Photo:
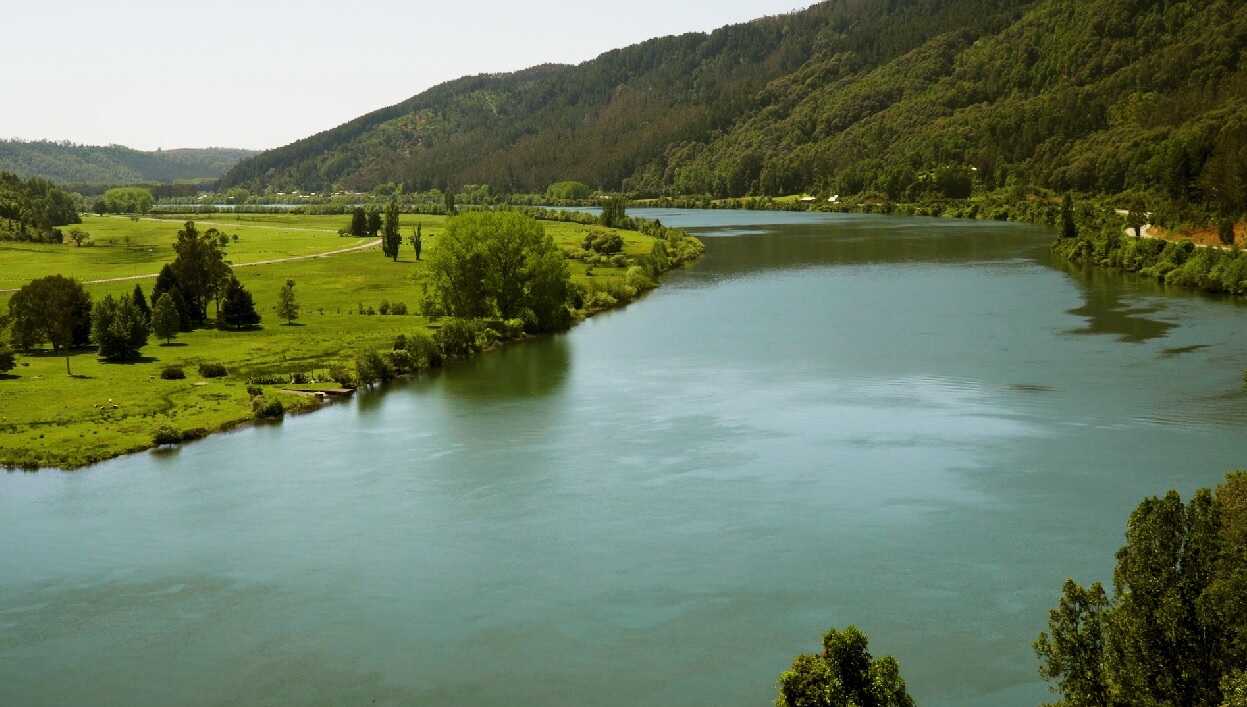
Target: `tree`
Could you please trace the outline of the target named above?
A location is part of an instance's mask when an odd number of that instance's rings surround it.
[[[131,298],[133,303],[143,316],[144,321],[150,323],[151,319],[151,308],[148,301],[142,289],[141,285],[136,283],[135,287],[132,293]]]
[[[1127,524],[1126,543],[1117,553],[1113,595],[1110,601],[1096,584],[1086,591],[1071,580],[1066,582],[1060,605],[1050,614],[1049,629],[1034,644],[1041,663],[1040,671],[1070,707],[1148,705],[1213,705],[1221,702],[1226,678],[1247,663],[1247,473],[1235,472],[1214,493],[1202,488],[1185,505],[1176,492],[1141,502]]]
[[[823,651],[819,654],[798,656],[790,668],[779,676],[779,693],[775,703],[777,707],[913,707],[914,703],[900,674],[899,662],[889,656],[874,659],[868,651],[868,638],[854,625],[841,631],[830,629],[823,638]]]
[[[1061,210],[1062,238],[1076,238],[1078,234],[1077,226],[1075,222],[1073,201],[1071,195],[1066,193],[1063,200]]]
[[[9,302],[13,343],[19,349],[30,350],[45,342],[49,343],[55,352],[64,354],[67,373],[70,373],[69,351],[73,348],[87,345],[90,341],[92,304],[90,297],[78,281],[58,275],[51,275],[30,282],[13,295]]]
[[[157,299],[151,315],[151,327],[155,335],[169,344],[179,331],[181,327],[181,318],[173,298],[170,293],[164,293]]]
[[[352,236],[359,237],[365,237],[368,232],[368,218],[365,210],[361,207],[355,207],[352,212],[352,218],[349,230]]]
[[[495,316],[503,319],[525,317],[531,330],[546,331],[565,327],[569,316],[566,304],[570,294],[570,275],[561,251],[536,219],[514,212],[471,212],[450,219],[428,264],[430,291],[447,314],[465,318]]]
[[[1135,199],[1131,201],[1127,214],[1127,226],[1134,230],[1136,238],[1140,238],[1142,234],[1142,227],[1147,225],[1149,217],[1145,204],[1140,199]]]
[[[103,196],[105,210],[111,213],[128,214],[141,214],[149,211],[154,202],[153,195],[149,189],[138,187],[118,187],[106,191]]]
[[[1232,246],[1235,244],[1235,219],[1227,217],[1221,219],[1218,224],[1218,231],[1219,239],[1223,245]]]
[[[295,284],[293,280],[287,280],[280,292],[277,310],[279,317],[286,320],[288,325],[293,323],[299,316],[300,307],[295,298],[294,289]]]
[[[444,202],[445,212],[447,216],[453,216],[457,214],[457,210],[455,200],[455,196],[453,188],[452,189],[448,184],[444,192]]]
[[[9,343],[4,340],[0,340],[0,374],[4,374],[16,367],[16,358],[15,353]]]
[[[619,197],[613,197],[602,200],[601,205],[602,211],[599,217],[599,223],[604,226],[612,228],[622,226],[626,216],[626,211],[625,200]]]
[[[377,209],[373,208],[367,212],[367,233],[368,237],[376,237],[381,229],[382,225],[382,217],[380,213]]]
[[[188,221],[178,233],[174,246],[176,256],[170,268],[176,277],[177,286],[186,302],[191,323],[199,323],[206,319],[207,304],[228,281],[233,272],[225,259],[225,254],[214,233],[199,233],[194,223]]]
[[[397,200],[392,198],[388,203],[385,214],[384,233],[382,248],[385,255],[397,261],[401,244],[401,236],[399,228],[399,221],[400,215]]]
[[[257,326],[261,320],[260,315],[256,312],[252,296],[235,277],[231,277],[227,286],[221,307],[222,311],[222,322],[225,326],[237,329]]]
[[[90,242],[91,238],[90,234],[84,230],[76,228],[69,230],[69,237],[74,243],[76,247],[81,247]]]
[[[136,359],[141,348],[147,343],[148,331],[148,324],[142,313],[135,305],[132,299],[127,297],[115,298],[111,295],[107,295],[94,306],[92,317],[92,338],[99,348],[100,356],[109,361],[122,361]]]
[[[410,242],[415,252],[417,261],[419,261],[421,257],[422,247],[422,237],[421,226],[418,222],[411,237]]]

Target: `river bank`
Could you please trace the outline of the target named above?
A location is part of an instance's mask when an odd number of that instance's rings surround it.
[[[397,262],[385,258],[377,247],[320,257],[287,259],[237,270],[236,275],[253,294],[264,325],[260,330],[239,332],[205,328],[179,334],[171,345],[150,341],[138,362],[121,364],[103,362],[91,351],[75,352],[71,358],[73,376],[65,376],[65,360],[48,352],[19,356],[17,368],[0,378],[0,466],[18,469],[77,468],[157,446],[157,439],[197,439],[254,421],[256,399],[280,401],[286,413],[303,413],[321,406],[315,398],[284,388],[333,381],[336,372],[354,369],[356,356],[368,350],[388,355],[397,337],[433,332],[439,321],[417,313],[424,289],[424,264],[407,248]],[[681,249],[645,233],[570,223],[545,222],[546,231],[565,254],[574,285],[583,293],[576,312],[580,319],[627,303],[645,288],[629,280],[628,268],[639,259],[649,260],[660,241],[667,253],[663,270],[682,266],[701,254],[701,242],[689,236]],[[342,251],[341,218],[286,215],[241,216],[221,220],[223,230],[239,229],[246,252],[266,252],[260,242],[289,228],[301,249]],[[168,249],[129,242],[118,234],[116,246],[106,242],[95,248],[48,247],[46,266],[52,272],[70,255],[80,273],[101,269],[119,278],[159,269]],[[619,235],[622,251],[603,260],[585,253],[580,245],[591,230]],[[403,230],[423,227],[426,254],[435,249],[445,221],[444,217],[403,215]],[[302,316],[291,326],[276,316],[276,299],[286,280],[294,280]],[[121,279],[88,285],[92,297],[129,295],[136,283]],[[149,242],[171,242],[177,221],[142,225]],[[128,220],[88,220],[87,227],[104,234],[106,225],[124,233]],[[221,364],[229,373],[224,378],[199,375],[200,364]],[[21,260],[24,277],[37,277],[39,260]],[[186,378],[166,380],[161,374],[168,366],[182,369]]]

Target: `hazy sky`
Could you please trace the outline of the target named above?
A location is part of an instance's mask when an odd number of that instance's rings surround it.
[[[467,74],[515,70],[545,62],[579,63],[608,50],[662,35],[703,30],[809,5],[791,0],[633,0],[626,2],[577,2],[488,0],[436,2],[286,0],[152,1],[62,0],[58,2],[20,2],[6,8],[0,50],[0,138],[46,138],[92,144],[119,143],[143,149],[214,146],[266,148],[284,144],[409,97],[433,85]]]

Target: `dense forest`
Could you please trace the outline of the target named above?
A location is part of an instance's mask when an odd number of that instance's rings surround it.
[[[256,153],[248,150],[225,148],[183,149],[141,151],[118,145],[100,146],[79,145],[67,142],[0,140],[0,169],[26,177],[39,177],[63,184],[106,184],[165,183],[183,180],[215,179],[243,159]]]
[[[543,192],[550,183],[570,179],[639,196],[706,194],[717,196],[879,192],[896,201],[933,192],[952,197],[1014,185],[1110,194],[1140,190],[1179,201],[1241,212],[1247,202],[1247,178],[1241,165],[1247,154],[1247,12],[1234,0],[834,0],[798,12],[697,34],[662,38],[607,53],[577,66],[539,66],[519,73],[461,78],[328,131],[243,161],[224,176],[223,186],[366,189],[392,180],[413,191],[449,185],[489,184],[499,191]]]
[[[56,227],[81,222],[76,205],[75,197],[48,181],[37,177],[23,179],[11,173],[0,171],[0,240],[46,240]]]

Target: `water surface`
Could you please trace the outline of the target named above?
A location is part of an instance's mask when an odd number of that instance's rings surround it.
[[[1126,515],[1142,496],[1209,485],[1247,458],[1241,373],[1247,353],[1239,306],[1106,274],[1075,272],[1048,261],[1046,231],[1029,226],[923,219],[772,213],[653,211],[671,226],[704,227],[706,258],[643,300],[559,336],[503,350],[442,373],[309,416],[211,438],[169,454],[142,454],[75,472],[0,475],[0,704],[251,705],[766,705],[773,699],[775,678],[796,653],[814,649],[824,628],[856,623],[869,633],[876,652],[895,654],[922,705],[1033,706],[1048,698],[1030,648],[1065,577],[1108,580]]]

